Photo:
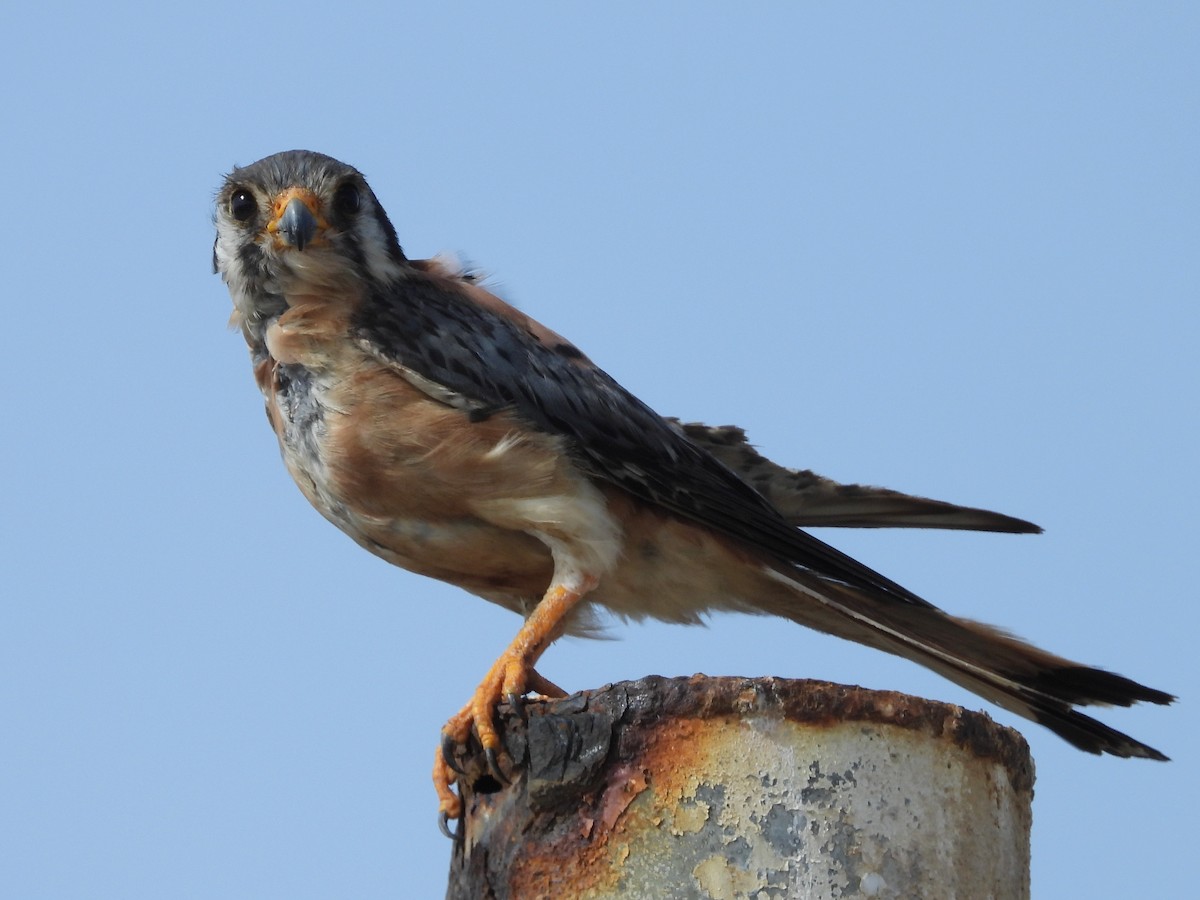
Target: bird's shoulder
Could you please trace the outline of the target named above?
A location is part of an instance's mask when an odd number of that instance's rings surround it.
[[[883,591],[910,602],[924,602],[907,590],[793,526],[755,490],[677,426],[657,414],[564,339],[471,282],[431,267],[414,269],[409,276],[363,303],[354,323],[362,346],[431,396],[481,422],[501,412],[528,429],[560,438],[562,449],[588,478],[621,488],[637,500],[712,529],[758,549],[776,561],[810,567],[833,577]]]

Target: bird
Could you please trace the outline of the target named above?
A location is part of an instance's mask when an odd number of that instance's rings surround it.
[[[596,365],[574,344],[500,298],[475,275],[443,258],[409,259],[393,225],[361,171],[324,154],[297,149],[272,155],[226,174],[215,198],[213,265],[232,297],[232,322],[247,342],[254,376],[287,469],[311,505],[358,544],[389,563],[460,587],[521,615],[525,620],[467,703],[445,724],[432,771],[442,824],[463,814],[452,751],[475,736],[499,778],[496,706],[534,691],[554,697],[565,693],[534,668],[551,643],[563,634],[594,635],[600,609],[623,619],[695,624],[717,610],[769,614],[917,662],[1090,753],[1167,760],[1161,752],[1078,711],[1077,706],[1173,702],[1173,695],[1042,650],[999,629],[954,616],[804,530],[804,526],[905,527],[1035,533],[1037,525],[1009,516],[863,485],[847,485],[773,463],[752,447],[742,428],[686,423],[659,415]]]

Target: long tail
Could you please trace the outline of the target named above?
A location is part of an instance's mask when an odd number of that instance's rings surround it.
[[[761,494],[792,524],[802,527],[894,527],[969,530],[1015,533],[1039,533],[1041,528],[1027,521],[987,510],[962,506],[871,486],[839,483],[808,470],[797,470],[778,465],[757,452],[747,439],[744,431],[736,426],[709,426],[698,423],[682,423],[672,420],[682,432],[713,455]]]
[[[768,592],[775,600],[768,611],[799,623],[913,660],[1012,712],[1043,725],[1079,749],[1097,754],[1167,760],[1163,753],[1076,710],[1074,706],[1099,705],[1129,706],[1138,701],[1169,705],[1176,697],[1116,674],[1072,662],[1039,649],[990,626],[950,616],[935,607],[902,601],[886,595],[875,595],[801,571],[768,570],[772,580],[790,590]]]

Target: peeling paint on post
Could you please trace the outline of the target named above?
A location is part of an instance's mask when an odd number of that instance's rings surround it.
[[[847,898],[1028,898],[1033,765],[1024,739],[981,714],[900,694],[817,682],[696,676],[672,679],[652,677],[548,702],[530,702],[521,716],[502,707],[501,723],[509,758],[518,762],[510,786],[498,785],[477,755],[463,756],[465,815],[453,853],[448,897],[452,900],[559,898]]]

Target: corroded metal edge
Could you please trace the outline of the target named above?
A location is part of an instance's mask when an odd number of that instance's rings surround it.
[[[880,729],[898,728],[949,744],[976,759],[1000,767],[1015,795],[1032,796],[1034,770],[1027,743],[1017,731],[997,724],[985,714],[899,693],[817,681],[696,675],[670,678],[655,676],[584,691],[559,700],[530,700],[518,711],[503,705],[496,715],[512,776],[510,785],[501,785],[489,774],[479,747],[466,748],[459,760],[466,773],[460,784],[467,811],[451,867],[450,898],[478,896],[483,884],[493,897],[565,896],[563,886],[571,885],[571,896],[606,895],[616,871],[612,863],[614,828],[621,831],[628,807],[647,789],[649,771],[661,769],[653,760],[666,760],[669,771],[687,769],[692,751],[701,752],[700,733],[710,727],[767,720],[790,721],[807,730],[842,728],[854,722]]]
[[[572,718],[588,724],[575,740],[594,744],[601,736],[600,722],[606,720],[629,727],[666,718],[711,718],[727,716],[777,715],[786,720],[816,727],[847,722],[886,724],[946,739],[976,757],[1002,764],[1015,791],[1032,790],[1034,775],[1028,744],[1017,730],[996,723],[986,713],[967,710],[960,706],[902,694],[820,681],[773,678],[713,677],[699,674],[688,677],[651,676],[580,692],[559,700],[536,700],[526,706],[526,721],[519,720],[503,707],[501,718],[514,760],[527,757],[529,736],[548,730],[540,719]],[[550,754],[543,765],[552,764],[559,754]],[[526,762],[541,763],[537,752]]]

